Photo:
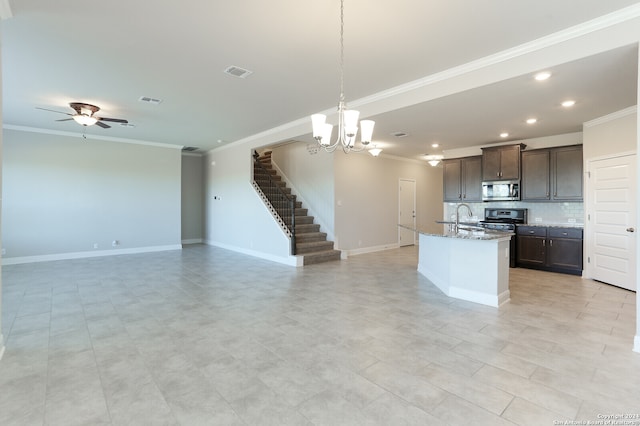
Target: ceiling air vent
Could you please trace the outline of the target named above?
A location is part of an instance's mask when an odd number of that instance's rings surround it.
[[[225,73],[238,78],[245,78],[253,72],[240,67],[234,66],[230,66],[224,70],[224,74]]]
[[[160,104],[163,101],[160,99],[144,96],[139,97],[139,101],[156,105]]]
[[[391,135],[395,137],[402,138],[408,136],[408,133],[400,131],[399,131],[391,134]]]
[[[197,151],[199,149],[196,147],[184,147],[183,146],[182,151],[191,152]]]

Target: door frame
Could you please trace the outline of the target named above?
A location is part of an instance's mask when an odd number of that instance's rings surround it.
[[[411,182],[413,185],[412,201],[413,201],[412,211],[413,217],[413,228],[416,229],[416,219],[417,215],[416,208],[416,188],[417,184],[415,179],[403,178],[399,178],[398,185],[398,223],[401,223],[402,194],[402,182]],[[402,247],[401,238],[402,228],[398,227],[398,246]],[[404,244],[407,245],[416,245],[417,239],[417,233],[413,232],[413,244]]]

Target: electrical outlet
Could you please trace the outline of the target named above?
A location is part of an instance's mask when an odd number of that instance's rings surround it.
[[[121,243],[117,240],[113,240],[112,242],[112,246],[115,247],[119,245]]]
[[[568,221],[570,223],[576,223],[576,219],[574,218],[569,218]]]
[[[542,222],[542,218],[536,217],[534,220],[534,221],[540,223],[538,222]]]
[[[93,246],[94,249],[98,249],[98,243],[94,243]]]

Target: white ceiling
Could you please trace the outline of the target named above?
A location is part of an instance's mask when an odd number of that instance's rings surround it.
[[[102,116],[127,119],[136,127],[86,128],[87,138],[103,136],[211,149],[280,127],[291,129],[284,139],[310,141],[306,118],[311,114],[336,107],[339,91],[339,0],[193,0],[148,2],[117,0],[106,2],[67,0],[9,0],[13,17],[2,21],[3,124],[62,132],[83,132],[74,121],[55,122],[64,116],[35,107],[72,112],[67,103],[77,101],[100,105]],[[420,154],[500,142],[499,133],[508,130],[513,140],[580,131],[582,123],[636,104],[638,53],[637,44],[609,49],[587,40],[565,59],[553,58],[552,78],[544,83],[533,82],[530,74],[535,71],[536,49],[531,47],[527,65],[523,59],[507,73],[489,65],[477,71],[486,77],[475,79],[481,83],[460,82],[457,88],[408,100],[378,108],[367,102],[416,80],[423,83],[505,51],[516,52],[523,46],[574,27],[581,28],[595,18],[608,23],[607,16],[639,18],[640,3],[628,0],[476,0],[471,10],[469,0],[397,0],[389,1],[345,0],[345,97],[377,121],[373,140],[389,154],[419,159]],[[244,80],[222,73],[231,64],[254,71]],[[569,112],[557,105],[569,96],[578,102]],[[163,100],[158,106],[138,102],[141,95]],[[522,124],[532,114],[541,120],[534,127]],[[390,135],[399,130],[411,135],[400,140]],[[438,150],[428,148],[433,141],[442,144]],[[452,73],[451,84],[461,77]]]

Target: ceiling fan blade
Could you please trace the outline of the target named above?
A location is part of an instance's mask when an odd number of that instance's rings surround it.
[[[59,122],[64,121],[73,121],[73,118],[67,118],[69,119],[64,119],[54,120]]]
[[[126,124],[129,122],[125,119],[108,118],[102,117],[93,117],[100,121],[104,121],[120,123]]]
[[[105,128],[109,128],[112,127],[106,124],[101,122],[102,121],[97,121],[95,124],[100,127]]]
[[[71,116],[74,114],[72,114],[60,111],[48,109],[46,108],[36,107],[36,109],[44,110],[47,111],[54,112]]]

